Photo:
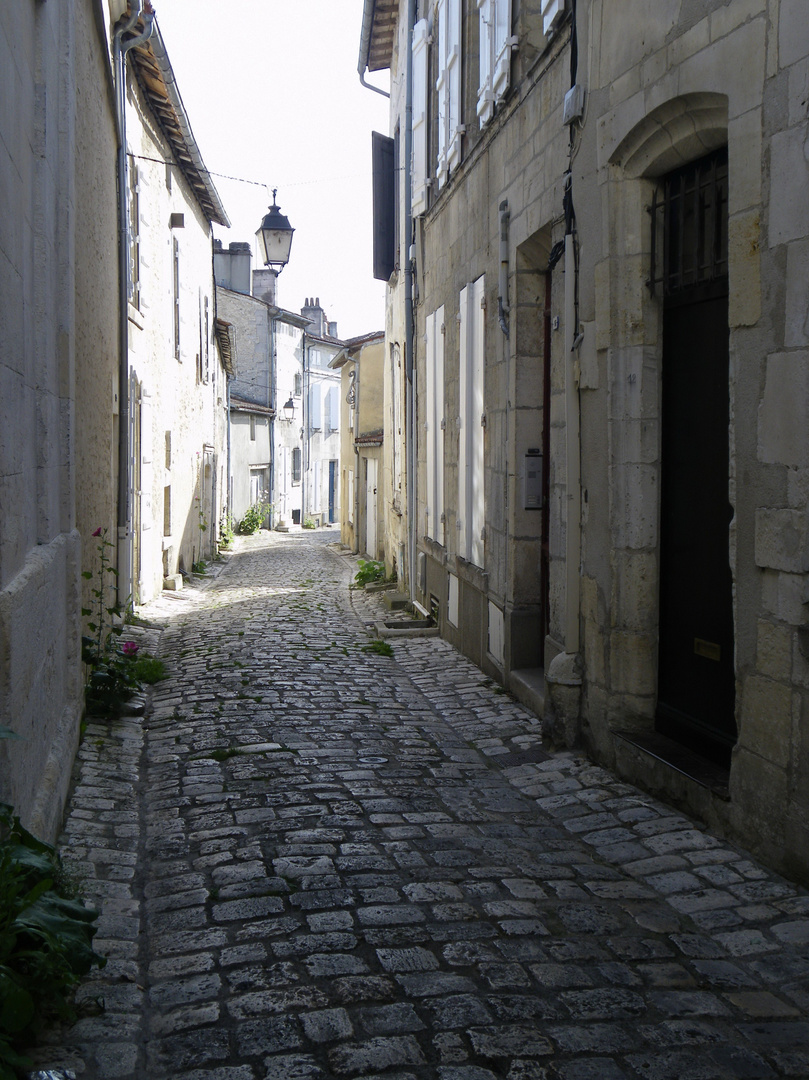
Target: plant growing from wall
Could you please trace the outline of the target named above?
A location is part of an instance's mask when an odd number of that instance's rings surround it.
[[[115,583],[118,571],[110,564],[110,551],[114,546],[107,538],[107,529],[98,528],[92,535],[98,539],[99,568],[96,575],[93,571],[83,571],[82,576],[87,580],[97,582],[91,592],[94,607],[81,609],[84,617],[88,618],[87,626],[92,636],[82,636],[82,658],[88,669],[88,675],[85,686],[85,700],[89,711],[102,715],[108,715],[116,711],[124,701],[128,700],[140,684],[132,663],[138,652],[138,645],[133,642],[125,642],[118,648],[118,641],[124,629],[124,619],[130,606],[128,601],[123,604],[115,598]]]
[[[225,548],[230,547],[235,537],[235,530],[234,519],[230,513],[224,513],[220,522],[219,539],[219,548]]]
[[[358,570],[354,577],[355,584],[354,587],[361,588],[367,584],[372,582],[383,581],[385,578],[385,567],[383,563],[375,560],[368,560],[358,559]]]
[[[261,527],[271,508],[269,503],[255,502],[246,512],[239,525],[239,532],[246,535],[254,534]]]
[[[15,1080],[19,1070],[33,1067],[19,1049],[33,1043],[39,1026],[53,1018],[72,1019],[76,1016],[70,998],[72,987],[96,965],[103,967],[107,961],[91,949],[98,912],[84,906],[69,887],[55,850],[25,830],[11,807],[0,803],[0,1080]]]

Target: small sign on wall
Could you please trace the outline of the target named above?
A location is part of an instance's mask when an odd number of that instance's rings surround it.
[[[543,456],[541,450],[537,448],[531,448],[526,452],[524,460],[524,509],[529,510],[542,510],[542,484]]]

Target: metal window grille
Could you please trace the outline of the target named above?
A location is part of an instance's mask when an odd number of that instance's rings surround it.
[[[652,296],[660,295],[671,296],[693,287],[720,281],[728,276],[728,232],[727,228],[728,172],[727,147],[670,174],[655,189],[649,210],[651,217],[651,269],[648,284]]]

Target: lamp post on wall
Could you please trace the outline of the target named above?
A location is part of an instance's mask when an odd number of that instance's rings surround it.
[[[273,188],[273,202],[256,233],[257,249],[258,256],[268,269],[271,282],[271,301],[274,308],[276,301],[276,278],[289,260],[292,240],[294,231],[287,217],[281,213],[276,201],[277,189]],[[277,389],[275,336],[276,332],[276,319],[270,315],[270,379],[271,383],[270,404],[276,401]],[[270,420],[270,501],[272,506],[277,488],[274,475],[276,459],[274,412]],[[281,509],[279,524],[283,525],[284,513]],[[284,411],[286,417],[287,410],[286,405]],[[272,528],[272,517],[269,524]]]

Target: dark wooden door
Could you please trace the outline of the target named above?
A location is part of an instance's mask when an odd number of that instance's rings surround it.
[[[732,586],[729,558],[729,414],[727,295],[666,309],[664,320],[662,447],[660,623],[657,728],[712,759],[726,762],[735,739]]]
[[[663,285],[662,438],[659,650],[657,728],[709,758],[727,765],[736,738],[732,580],[729,557],[729,353],[727,247],[727,151],[723,149],[669,175],[664,182],[662,203],[655,194],[653,213],[656,230],[663,210],[663,274],[658,277],[653,264],[652,287]],[[653,263],[657,236],[653,236]]]

